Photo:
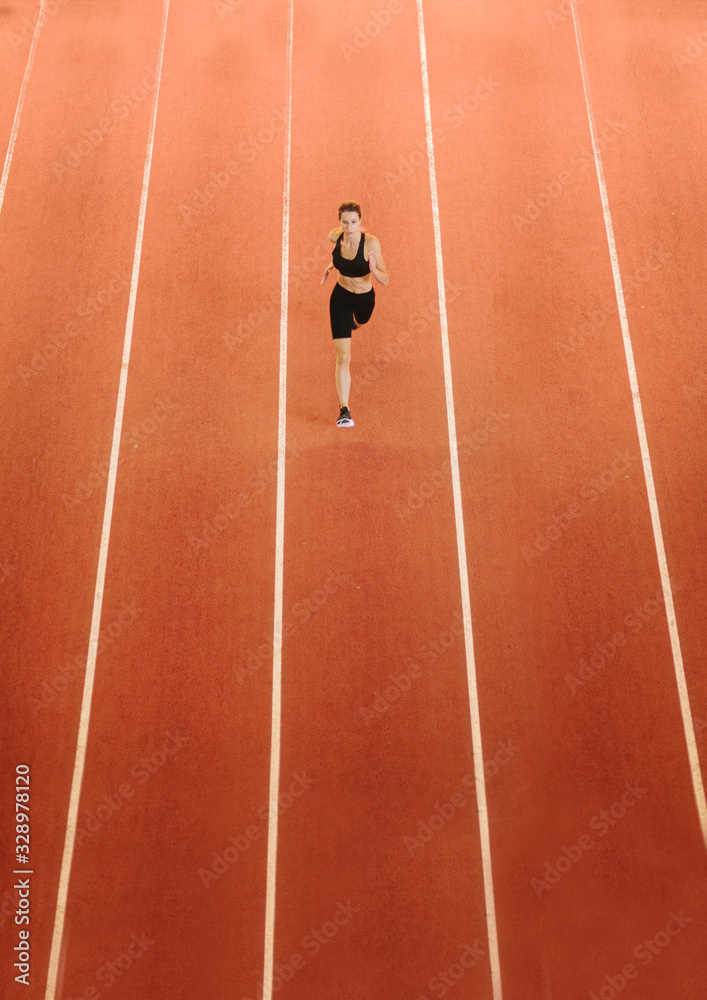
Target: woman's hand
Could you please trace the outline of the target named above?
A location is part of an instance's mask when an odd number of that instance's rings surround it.
[[[323,277],[320,283],[321,284],[323,285],[326,281],[328,277],[329,273],[333,268],[333,264],[330,263],[326,269],[324,273]]]
[[[370,268],[370,271],[373,276],[377,276],[379,272],[378,273],[376,257],[374,252],[369,252],[368,256],[368,260]]]

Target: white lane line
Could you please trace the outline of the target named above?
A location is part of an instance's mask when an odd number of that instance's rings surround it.
[[[24,103],[33,66],[41,28],[45,20],[46,8],[48,0],[42,0],[41,6],[33,35],[28,58],[21,86],[2,175],[0,179],[0,213],[2,209],[7,185]]]
[[[281,303],[280,326],[277,478],[274,603],[270,783],[269,798],[263,985],[263,1000],[272,1000],[274,963],[279,791],[280,777],[282,653],[285,484],[287,352],[290,236],[290,189],[291,167],[293,36],[294,0],[290,0],[287,60],[287,122],[284,161],[283,204],[283,233],[281,267]]]
[[[117,472],[131,346],[151,169],[170,0],[164,0],[158,63],[144,170],[123,351],[101,538],[87,661],[67,822],[49,964],[45,1000],[55,1000],[59,968],[63,963],[65,917],[76,833],[79,804],[85,763],[100,626]]]
[[[707,849],[707,807],[678,631],[654,481],[624,296],[603,165],[598,140],[585,55],[583,39],[575,0],[571,0],[574,29],[599,186],[626,359],[654,537],[665,604],[674,665],[694,793],[704,842]]]
[[[425,115],[426,138],[432,203],[446,401],[459,567],[470,709],[474,769],[479,820],[489,953],[492,980],[493,1000],[502,1000],[501,977],[493,884],[489,826],[481,734],[481,726],[473,640],[467,560],[463,515],[448,329],[441,235],[432,125],[423,10],[423,0],[417,0],[417,13]]]

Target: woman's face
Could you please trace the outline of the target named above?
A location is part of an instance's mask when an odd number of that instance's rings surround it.
[[[340,220],[342,228],[345,234],[352,236],[359,232],[360,222],[360,218],[357,212],[343,212]]]

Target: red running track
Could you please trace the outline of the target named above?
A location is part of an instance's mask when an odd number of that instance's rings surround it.
[[[439,313],[438,282],[416,5],[389,3],[376,26],[365,3],[295,3],[292,86],[280,804],[275,925],[275,992],[290,997],[493,997],[488,929],[497,927],[502,996],[526,1000],[619,995],[697,1000],[705,977],[705,853],[695,801],[571,12],[538,2],[424,3],[433,138],[496,913],[487,918],[473,758]],[[263,977],[272,691],[283,168],[288,110],[288,9],[283,3],[192,5],[170,0],[91,713],[56,997],[256,997]],[[145,158],[160,46],[162,7],[125,0],[99,15],[86,0],[67,0],[48,17],[39,37],[0,221],[3,263],[1,580],[6,722],[2,798],[9,809],[16,763],[32,766],[32,997],[45,997],[82,696]],[[707,360],[700,332],[704,72],[699,10],[600,2],[576,7],[582,31],[699,758],[704,762],[704,438]],[[338,431],[324,272],[336,206],[346,196],[362,200],[366,226],[380,238],[392,279],[353,346],[353,432]],[[3,50],[1,136],[8,142],[30,42]],[[7,956],[16,941],[14,880],[8,865],[0,910]],[[9,3],[1,30],[18,34],[31,5]]]

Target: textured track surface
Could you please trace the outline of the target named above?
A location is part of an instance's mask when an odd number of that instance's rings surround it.
[[[429,1000],[446,995],[501,1000],[492,983],[469,703],[437,282],[445,285],[502,989],[507,1000],[568,1000],[573,997],[699,1000],[705,988],[705,861],[570,4],[492,0],[423,3],[443,269],[437,270],[416,4],[295,0],[292,87],[280,801],[277,871],[266,872],[270,766],[283,176],[288,114],[288,5],[280,0],[202,4],[170,0],[92,700],[83,691],[162,21],[163,4],[120,0],[101,12],[86,0],[51,3],[36,47],[0,216],[3,333],[0,343],[0,584],[4,722],[2,801],[11,810],[15,764],[32,766],[32,998],[45,996],[60,879],[69,887],[55,997],[259,998],[262,994],[266,883],[276,879],[274,992],[294,998]],[[696,4],[599,0],[576,6],[604,169],[698,753],[706,759],[704,418],[707,399],[703,263],[707,27]],[[345,197],[362,201],[366,228],[380,238],[390,276],[369,326],[353,333],[352,431],[337,430],[327,286],[318,285],[331,248],[325,238]],[[38,5],[9,1],[0,13],[0,141],[9,144]],[[72,865],[62,864],[82,701],[90,719]],[[0,915],[6,957],[17,942],[11,853],[7,850]]]

